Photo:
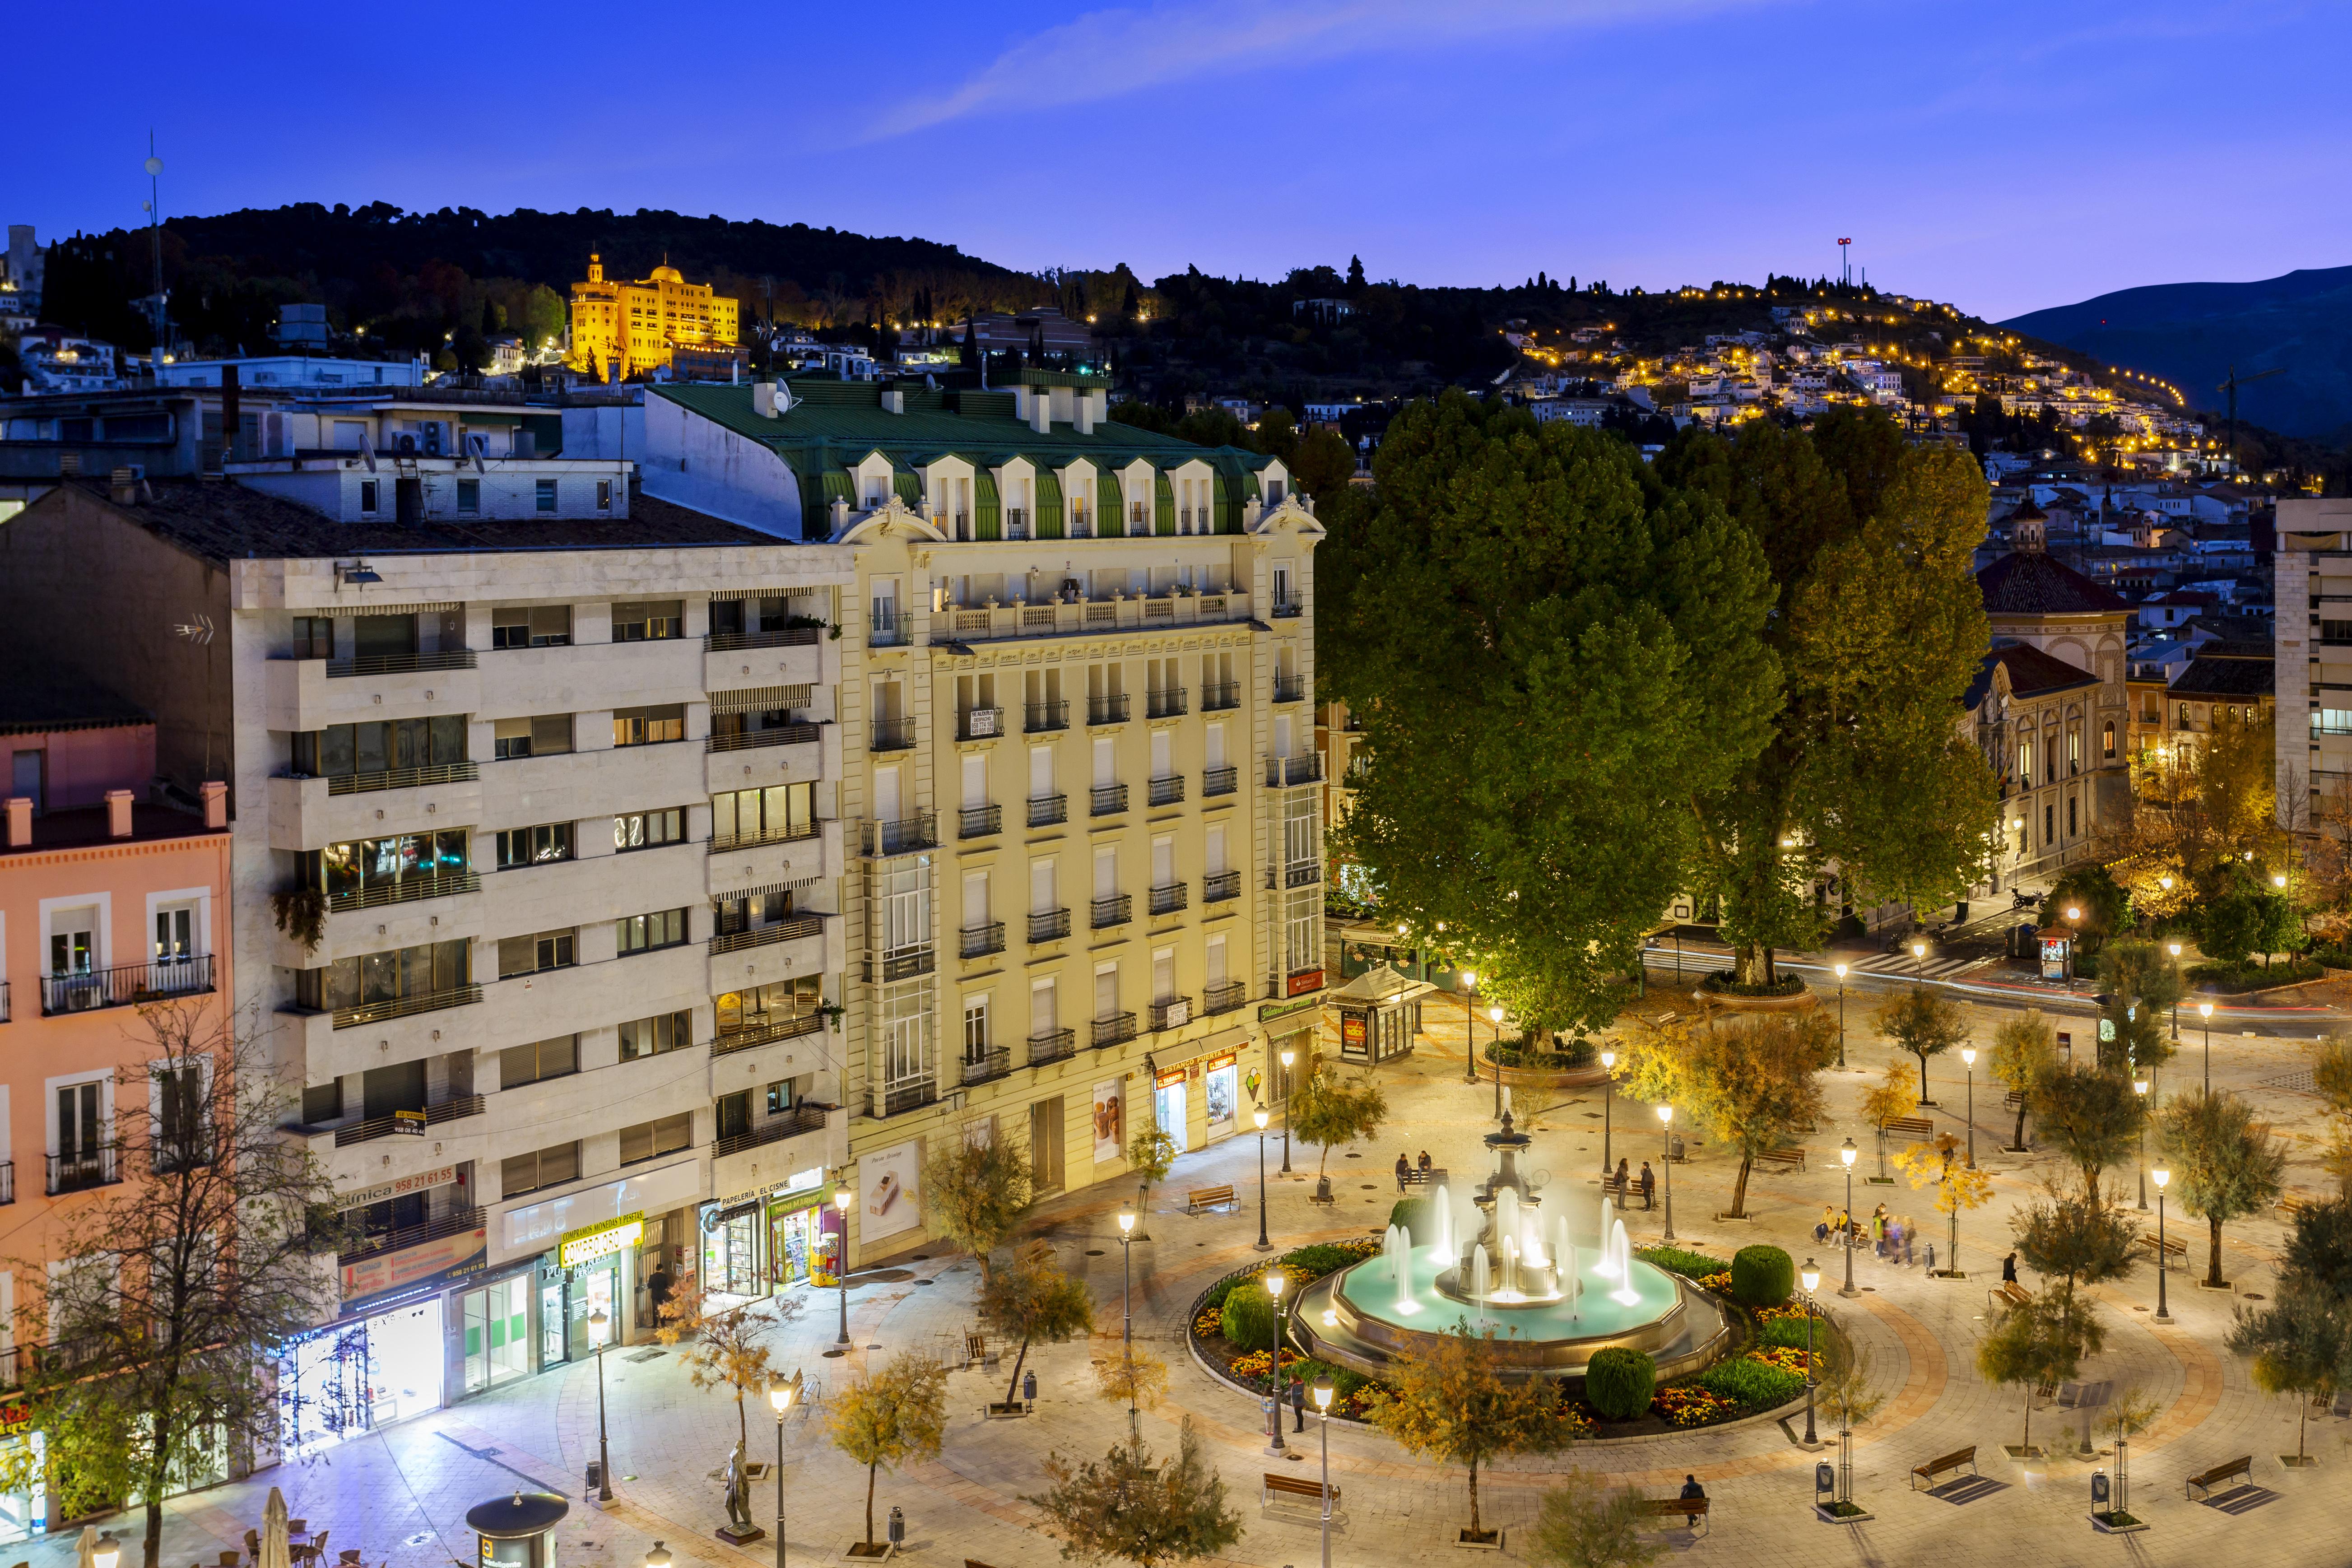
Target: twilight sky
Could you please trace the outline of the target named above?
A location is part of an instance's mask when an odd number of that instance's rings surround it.
[[[142,222],[148,125],[158,134],[166,214],[310,200],[485,208],[657,207],[930,237],[1015,268],[1130,264],[1148,278],[1184,267],[1263,277],[1359,253],[1372,276],[1433,283],[1514,282],[1538,270],[1650,287],[1834,269],[1839,235],[1880,286],[1948,300],[1996,318],[2144,282],[2250,279],[2352,262],[2352,209],[2342,199],[2352,115],[2339,76],[2352,47],[2352,8],[2336,0],[1172,0],[1100,7],[1077,0],[807,7],[725,0],[659,6],[587,0],[527,13],[437,1],[344,12],[263,1],[240,6],[31,6],[16,20],[15,57],[60,68],[55,89],[26,86],[2,216],[57,234]]]

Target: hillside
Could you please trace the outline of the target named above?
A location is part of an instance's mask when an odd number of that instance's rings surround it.
[[[2275,279],[2242,283],[2196,282],[2142,287],[2021,315],[2002,325],[2172,381],[2201,405],[2221,411],[2227,399],[2216,389],[2235,364],[2241,375],[2277,367],[2284,373],[2247,385],[2239,395],[2240,417],[2288,434],[2333,442],[2345,441],[2352,426],[2352,267],[2294,271]]]

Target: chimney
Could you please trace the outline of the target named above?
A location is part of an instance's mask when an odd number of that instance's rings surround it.
[[[110,480],[110,497],[115,505],[127,506],[136,503],[139,493],[139,476],[136,469],[127,465],[118,465],[112,468]]]
[[[776,401],[776,384],[771,380],[752,384],[752,405],[755,415],[772,419],[777,416]]]
[[[237,456],[236,446],[241,424],[239,369],[235,363],[223,364],[221,371],[222,453],[224,461],[232,460]]]
[[[1028,423],[1033,431],[1041,434],[1049,434],[1051,422],[1051,390],[1038,385],[1027,388],[1028,408]]]
[[[127,789],[108,790],[105,796],[110,837],[116,838],[129,838],[133,831],[133,793]]]
[[[6,846],[11,848],[21,848],[30,846],[32,836],[33,800],[27,796],[10,796],[5,803],[6,832]]]
[[[226,784],[221,781],[206,781],[200,785],[199,795],[202,805],[205,827],[209,830],[222,830],[227,826],[226,809]]]
[[[1106,416],[1098,409],[1107,403],[1107,394],[1095,390],[1082,389],[1075,400],[1076,415],[1076,427],[1080,434],[1092,435],[1097,420]]]

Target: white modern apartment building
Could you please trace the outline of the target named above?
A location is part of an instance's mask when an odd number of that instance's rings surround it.
[[[1206,449],[1108,420],[1100,378],[1034,369],[995,392],[810,377],[770,386],[656,386],[644,410],[646,493],[854,558],[840,644],[841,816],[856,823],[844,900],[851,1259],[862,1265],[927,1239],[921,1167],[939,1140],[1007,1138],[1024,1149],[1041,1194],[1126,1177],[1134,1133],[1156,1125],[1189,1150],[1246,1129],[1251,1107],[1282,1094],[1280,1051],[1308,1047],[1323,985],[1319,768],[1313,731],[1313,551],[1324,532],[1278,461],[1236,448]]]
[[[580,515],[383,521],[329,510],[362,482],[362,453],[260,459],[249,479],[57,486],[5,525],[8,635],[156,713],[159,783],[229,779],[238,992],[300,1106],[289,1123],[331,1173],[339,1205],[364,1234],[341,1257],[342,1314],[290,1354],[280,1385],[300,1394],[295,1446],[310,1448],[590,1352],[594,1329],[630,1342],[651,1333],[646,1282],[658,1265],[730,1294],[759,1295],[807,1277],[836,1244],[819,1232],[832,1176],[847,1160],[848,1078],[838,1022],[845,950],[838,624],[853,579],[851,549],[787,541],[624,492]],[[316,463],[329,481],[316,507],[286,499]],[[508,471],[535,488],[530,458],[504,458]]]

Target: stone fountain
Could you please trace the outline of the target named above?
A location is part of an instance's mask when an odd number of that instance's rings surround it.
[[[1702,1290],[1633,1256],[1624,1226],[1600,1193],[1580,1205],[1546,1204],[1540,1175],[1531,1180],[1519,1167],[1532,1142],[1506,1111],[1500,1130],[1484,1140],[1496,1160],[1493,1173],[1469,1193],[1464,1215],[1444,1184],[1430,1193],[1431,1233],[1417,1237],[1401,1226],[1389,1226],[1381,1252],[1306,1289],[1292,1321],[1301,1343],[1312,1355],[1379,1377],[1394,1356],[1423,1351],[1459,1323],[1494,1336],[1502,1363],[1510,1374],[1580,1377],[1591,1354],[1610,1346],[1629,1346],[1652,1355],[1663,1378],[1696,1371],[1720,1356],[1731,1333],[1722,1312]]]

